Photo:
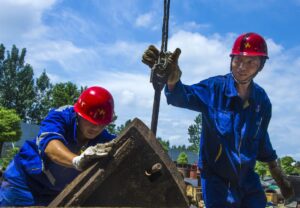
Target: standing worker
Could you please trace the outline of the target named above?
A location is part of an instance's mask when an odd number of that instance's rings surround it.
[[[108,156],[114,143],[115,135],[110,134],[105,128],[108,124],[112,122],[114,111],[114,103],[112,95],[105,89],[101,87],[95,86],[87,89],[82,93],[74,106],[66,106],[50,111],[47,117],[42,121],[37,138],[31,141],[26,141],[19,152],[8,166],[3,175],[3,180],[0,191],[0,206],[26,206],[47,205],[83,170],[95,159],[104,158]]]
[[[165,91],[168,104],[197,111],[202,113],[202,130],[201,134],[199,160],[198,165],[201,171],[201,181],[204,201],[207,208],[225,207],[262,208],[266,207],[266,197],[259,178],[258,174],[254,171],[256,160],[268,163],[271,174],[277,183],[284,197],[289,199],[293,194],[293,190],[287,178],[276,163],[277,155],[271,144],[267,130],[271,116],[271,103],[265,91],[253,81],[254,77],[263,69],[265,62],[268,58],[267,46],[264,38],[255,33],[247,33],[239,36],[234,43],[231,54],[230,74],[212,77],[193,85],[185,85],[180,81],[181,71],[178,65],[178,59],[181,52],[178,48],[169,56],[165,57],[168,61],[168,69],[170,73]],[[142,61],[150,67],[157,63],[159,52],[152,44],[144,53]]]

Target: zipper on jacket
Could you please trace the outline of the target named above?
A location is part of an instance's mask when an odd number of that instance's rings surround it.
[[[240,165],[239,163],[240,169],[241,172],[241,158],[240,154],[242,142],[242,137],[240,137],[239,145],[238,149],[238,153],[240,161],[239,160]]]
[[[257,138],[256,137],[260,129],[262,121],[262,117],[261,117],[257,125],[258,125],[258,126],[253,138]]]

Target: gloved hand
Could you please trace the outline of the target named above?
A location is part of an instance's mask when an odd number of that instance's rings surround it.
[[[149,66],[151,69],[158,60],[159,54],[160,53],[159,51],[155,46],[151,45],[145,50],[145,51],[142,57],[142,62]]]
[[[182,73],[179,67],[178,62],[179,57],[181,53],[181,50],[178,48],[176,48],[174,52],[169,56],[167,57],[168,59],[168,63],[167,67],[170,72],[167,83],[169,85],[174,85],[178,82],[180,78]]]
[[[164,56],[160,58],[163,60],[167,59],[167,69],[169,72],[169,74],[167,82],[168,85],[174,85],[178,82],[180,78],[182,73],[178,65],[178,61],[181,51],[179,48],[176,48],[174,52],[172,53],[163,54]],[[151,45],[146,49],[142,57],[142,62],[149,66],[151,69],[158,61],[159,55],[160,53],[158,49],[155,46]]]
[[[280,189],[282,195],[286,200],[294,195],[294,191],[289,181],[286,176],[281,169],[277,164],[272,163],[271,166],[269,163],[269,169],[271,174],[273,178],[276,182]]]
[[[103,158],[108,156],[111,151],[113,146],[115,143],[115,141],[113,139],[112,141],[107,143],[101,144],[96,144],[98,145],[88,147],[87,149],[78,156],[74,157],[72,161],[73,166],[78,170],[81,171],[90,164],[91,161],[97,158]]]

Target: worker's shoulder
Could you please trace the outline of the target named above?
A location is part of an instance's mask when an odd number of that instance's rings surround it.
[[[44,122],[48,122],[52,123],[54,121],[60,122],[64,121],[68,123],[71,123],[75,121],[74,119],[76,119],[76,114],[74,110],[74,107],[70,105],[65,105],[67,106],[58,107],[60,108],[51,109],[47,116],[45,118],[42,123]]]
[[[66,106],[57,107],[59,108],[52,109],[52,111],[59,112],[72,112],[74,109],[75,108],[71,105],[64,105]]]
[[[74,114],[75,110],[74,112],[74,107],[71,105],[64,105],[66,106],[57,107],[59,108],[54,108],[50,110],[48,115],[60,115],[65,116]]]
[[[257,83],[253,82],[253,88],[255,96],[256,101],[257,100],[261,100],[260,101],[265,104],[271,105],[270,99],[269,98],[265,90],[259,85]]]
[[[211,87],[215,89],[221,87],[222,90],[226,85],[227,82],[228,84],[228,79],[230,79],[229,75],[227,74],[225,75],[219,75],[210,77],[201,81],[200,83]]]

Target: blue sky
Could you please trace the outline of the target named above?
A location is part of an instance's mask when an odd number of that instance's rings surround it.
[[[141,57],[143,52],[149,44],[153,44],[160,48],[163,1],[153,0],[84,0],[1,0],[0,15],[0,40],[9,50],[14,43],[19,48],[27,48],[26,62],[33,65],[35,76],[39,76],[45,69],[53,83],[70,81],[83,86],[101,85],[111,91],[115,99],[116,107],[115,111],[118,116],[117,124],[123,124],[126,120],[138,117],[150,127],[154,91],[149,80],[149,69],[141,63]],[[182,81],[187,84],[192,84],[211,76],[228,73],[229,69],[229,55],[234,39],[240,34],[246,32],[256,32],[266,37],[270,57],[263,71],[259,73],[255,81],[265,89],[269,96],[273,105],[273,114],[269,129],[271,140],[279,156],[289,155],[300,161],[300,95],[300,45],[299,38],[300,0],[253,0],[171,0],[169,38],[169,50],[173,51],[177,47],[183,49],[179,62],[183,74]],[[167,105],[162,95],[157,135],[175,145],[188,144],[187,127],[192,124],[197,112],[177,108]]]

